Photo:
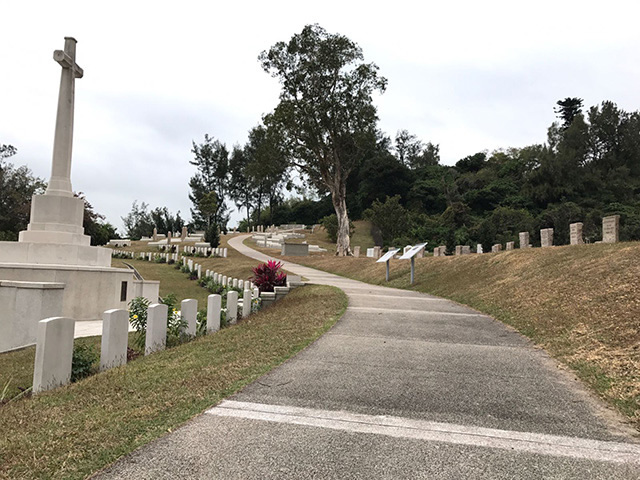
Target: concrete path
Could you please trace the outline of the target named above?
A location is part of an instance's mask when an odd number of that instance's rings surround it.
[[[98,478],[156,479],[183,478],[261,479],[268,478],[330,478],[571,479],[640,479],[640,447],[614,415],[603,407],[571,376],[521,336],[494,319],[463,306],[432,296],[366,284],[287,262],[284,268],[315,283],[336,285],[349,296],[349,309],[335,327],[302,353],[176,431],[125,457]],[[232,239],[229,244],[244,254],[264,262],[268,257],[241,244],[245,236]]]

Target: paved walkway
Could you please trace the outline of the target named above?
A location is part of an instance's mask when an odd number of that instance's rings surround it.
[[[572,377],[521,336],[494,319],[463,306],[433,296],[367,284],[286,262],[285,269],[317,283],[339,286],[349,296],[349,308],[334,328],[302,353],[174,432],[127,456],[103,473],[99,478],[155,479],[184,478],[262,479],[271,478],[391,478],[511,479],[515,478],[640,479],[640,446],[629,436],[613,414],[609,413]],[[262,261],[268,257],[243,245],[241,236],[228,243],[242,253]]]

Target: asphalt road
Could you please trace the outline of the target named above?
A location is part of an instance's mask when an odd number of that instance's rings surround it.
[[[424,294],[369,285],[287,262],[284,268],[315,283],[336,285],[349,296],[349,309],[333,329],[300,354],[179,429],[125,457],[100,474],[98,478],[146,479],[203,478],[238,479],[290,478],[561,479],[640,479],[640,446],[620,419],[597,400],[572,376],[522,336],[492,318],[452,302]],[[243,245],[244,235],[228,242],[237,250],[260,261],[269,258]]]

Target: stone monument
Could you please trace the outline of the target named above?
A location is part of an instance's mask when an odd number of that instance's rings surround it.
[[[33,284],[33,288],[43,288],[41,297],[31,291],[31,303],[44,303],[46,293],[51,291],[50,283],[64,286],[62,296],[62,312],[53,313],[77,320],[101,319],[103,311],[114,308],[126,308],[127,301],[131,298],[133,275],[129,269],[111,268],[111,249],[90,246],[90,237],[83,232],[84,200],[74,196],[70,180],[73,136],[75,80],[83,77],[83,72],[76,62],[76,40],[66,36],[64,50],[56,50],[53,55],[54,60],[62,67],[55,129],[51,176],[46,192],[42,195],[34,195],[32,199],[30,219],[27,230],[20,232],[18,242],[0,242],[0,279]],[[0,321],[4,330],[12,321],[14,327],[0,333],[11,337],[18,328],[17,322],[36,322],[52,315],[45,312],[39,313],[40,318],[27,318],[27,314],[8,307],[0,316],[9,317],[9,322]],[[27,345],[36,341],[35,337],[25,340]]]
[[[549,247],[553,246],[553,237],[554,229],[552,228],[548,228],[546,229],[542,229],[540,230],[541,242],[541,247],[546,248],[544,247]]]
[[[617,243],[619,240],[619,229],[620,215],[614,215],[612,216],[604,217],[602,222],[603,228],[603,236],[602,243]]]
[[[529,238],[529,232],[520,232],[519,235],[519,248],[521,249],[530,247]]]
[[[583,233],[583,223],[571,223],[570,226],[570,244],[573,245],[584,244]]]

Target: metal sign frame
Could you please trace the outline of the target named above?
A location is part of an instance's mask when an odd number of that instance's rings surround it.
[[[413,284],[415,277],[415,255],[423,249],[425,248],[428,242],[423,243],[415,245],[408,251],[401,256],[399,260],[405,260],[410,259],[411,263],[411,279],[410,283]]]
[[[399,252],[399,249],[394,249],[396,250],[391,250],[384,254],[381,258],[376,261],[376,263],[386,263],[386,279],[387,283],[389,281],[390,273],[390,260],[394,257],[397,252]]]

